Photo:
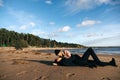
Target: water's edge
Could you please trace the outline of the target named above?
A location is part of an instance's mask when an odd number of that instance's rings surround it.
[[[115,54],[120,54],[120,47],[101,47],[97,48],[93,48],[93,50],[94,50],[96,54],[110,54],[108,55]],[[86,48],[81,48],[79,49],[66,49],[68,50],[73,54],[82,54],[88,49]],[[54,53],[54,50],[38,50],[41,52]]]

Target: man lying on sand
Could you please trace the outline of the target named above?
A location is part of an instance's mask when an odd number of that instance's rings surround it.
[[[57,60],[56,58],[55,60],[53,64],[53,65],[58,66],[58,65],[63,66],[88,66],[92,68],[95,67],[97,67],[97,65],[100,66],[105,66],[109,65],[113,66],[117,66],[114,58],[111,58],[113,59],[109,62],[103,62],[99,60],[99,59],[92,48],[88,48],[86,52],[85,52],[81,58],[80,56],[73,54],[75,55],[71,54],[68,50],[62,50],[64,51],[56,49],[55,52],[56,56],[58,56]],[[92,56],[93,60],[88,60],[88,59],[90,55]]]

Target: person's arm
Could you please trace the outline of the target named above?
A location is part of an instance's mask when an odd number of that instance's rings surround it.
[[[56,59],[55,60],[53,63],[54,66],[58,66],[60,61],[63,59],[59,57]]]
[[[67,50],[64,50],[63,53],[65,54],[63,54],[65,58],[70,58],[71,57],[71,53]]]

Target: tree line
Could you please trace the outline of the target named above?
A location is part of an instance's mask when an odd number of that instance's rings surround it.
[[[41,38],[32,34],[26,33],[28,34],[22,33],[18,33],[14,31],[10,31],[4,28],[0,28],[0,46],[8,46],[6,47],[10,46],[11,47],[12,46],[19,49],[19,48],[22,49],[24,47],[32,46],[39,47],[67,47],[78,48],[85,47],[83,45],[70,43],[57,42],[56,40],[53,40]]]

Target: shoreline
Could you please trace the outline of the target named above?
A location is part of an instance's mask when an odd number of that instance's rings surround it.
[[[23,50],[17,50],[13,47],[0,47],[0,50],[4,50],[8,51],[6,50],[11,51],[32,51],[44,53],[54,53],[54,52],[55,51],[51,52],[48,50],[53,50],[57,49],[64,50],[65,49],[70,50],[83,49],[81,48],[51,48],[45,47],[47,48],[40,48],[42,47],[38,48],[34,47],[23,48]],[[114,53],[116,54],[112,53],[104,53],[100,52],[102,53],[95,53],[98,55],[111,56],[109,55],[114,56],[120,56],[120,52],[119,54]],[[70,51],[73,55],[74,54],[82,55],[83,53],[80,52],[74,53]],[[44,51],[45,49],[45,52]]]

